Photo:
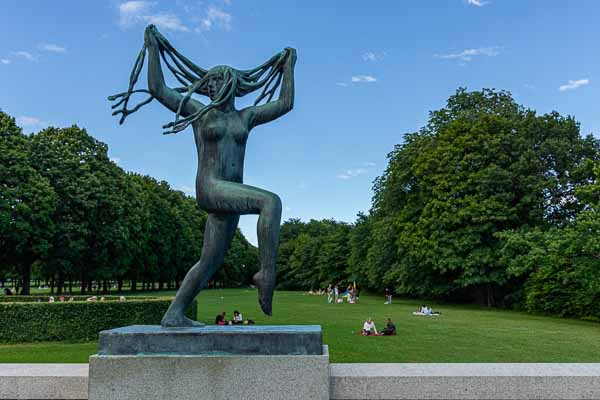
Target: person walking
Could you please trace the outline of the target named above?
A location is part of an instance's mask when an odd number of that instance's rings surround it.
[[[333,289],[332,284],[329,284],[326,290],[327,294],[328,304],[331,304],[333,301]]]
[[[390,289],[386,287],[385,289],[385,293],[386,301],[384,304],[392,304],[392,291]]]

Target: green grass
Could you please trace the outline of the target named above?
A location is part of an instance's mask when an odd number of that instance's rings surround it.
[[[199,319],[206,323],[213,323],[215,314],[225,310],[229,319],[235,309],[241,310],[245,319],[252,319],[258,324],[321,324],[324,331],[324,343],[329,345],[331,362],[600,362],[600,323],[531,315],[519,312],[481,309],[473,306],[437,305],[428,304],[443,314],[438,317],[416,317],[411,314],[421,303],[417,301],[395,300],[393,305],[384,305],[383,296],[362,295],[359,304],[327,304],[326,296],[312,296],[297,292],[277,292],[274,301],[274,317],[265,317],[259,310],[256,291],[242,289],[207,290],[199,295]],[[79,343],[52,343],[0,345],[0,362],[43,363],[87,362],[88,356],[96,352],[96,342]],[[399,331],[397,337],[363,337],[356,334],[368,316],[373,318],[379,329],[383,328],[387,317],[391,317]],[[162,296],[174,292],[161,292]]]

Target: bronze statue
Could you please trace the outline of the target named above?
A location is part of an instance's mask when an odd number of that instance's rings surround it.
[[[161,321],[163,327],[175,327],[203,325],[184,316],[184,311],[221,265],[238,224],[239,216],[245,214],[258,214],[258,235],[260,270],[253,277],[259,292],[259,302],[264,314],[272,315],[272,301],[275,284],[281,213],[281,200],[277,195],[259,188],[243,184],[243,169],[246,143],[250,129],[278,118],[291,110],[294,102],[294,69],[296,61],[296,50],[287,47],[258,68],[243,71],[226,66],[218,66],[205,71],[176,51],[154,26],[150,25],[145,29],[144,44],[132,72],[128,91],[108,98],[112,101],[118,100],[113,108],[122,107],[112,114],[122,114],[120,124],[129,115],[155,98],[166,107],[176,113],[175,121],[163,126],[170,130],[164,133],[177,133],[192,124],[198,157],[198,170],[196,180],[196,196],[199,207],[208,213],[201,259],[189,270],[175,298]],[[263,89],[254,105],[240,110],[235,109],[235,98]],[[147,53],[148,60],[148,89],[134,90]],[[161,59],[183,86],[176,88],[166,87],[161,64]],[[131,95],[139,92],[147,93],[151,96],[130,110],[127,105]],[[193,93],[208,96],[211,102],[206,105],[192,97]],[[280,91],[277,101],[272,99],[279,87]],[[265,98],[265,104],[258,105]]]

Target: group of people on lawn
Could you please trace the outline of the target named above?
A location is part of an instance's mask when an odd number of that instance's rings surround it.
[[[358,299],[358,291],[355,285],[349,284],[345,292],[341,293],[338,285],[329,284],[326,290],[329,305],[330,304],[334,304],[343,303],[345,298],[347,303],[352,304],[357,303]]]
[[[233,314],[233,320],[226,320],[226,312],[224,311],[218,314],[215,319],[215,325],[253,325],[255,321],[251,320],[244,320],[242,315],[239,311],[235,310]]]
[[[361,333],[364,336],[396,336],[396,328],[390,317],[387,319],[387,323],[385,328],[379,332],[378,332],[374,322],[370,316],[365,322]]]

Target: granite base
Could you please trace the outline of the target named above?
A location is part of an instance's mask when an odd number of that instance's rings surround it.
[[[175,399],[179,400],[216,399],[329,399],[329,359],[327,346],[323,346],[322,355],[124,355],[110,356],[96,355],[90,357],[89,380],[89,400],[156,400]]]
[[[165,328],[153,325],[134,325],[100,332],[98,355],[176,355],[211,355],[322,355],[322,330],[320,325],[252,325],[210,326],[179,328]]]

